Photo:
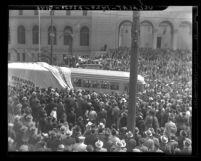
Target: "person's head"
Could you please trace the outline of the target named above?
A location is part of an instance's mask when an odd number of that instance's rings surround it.
[[[59,144],[57,148],[57,151],[64,151],[65,150],[65,146],[63,144]]]
[[[14,139],[13,139],[10,137],[8,137],[8,144],[11,145],[14,143]]]
[[[95,143],[95,145],[97,149],[101,149],[103,146],[103,142],[101,140],[97,140]]]
[[[165,144],[168,143],[168,138],[164,135],[160,137],[160,139],[161,143]]]
[[[78,142],[81,143],[83,143],[85,141],[85,137],[83,136],[79,136],[78,138]]]
[[[88,153],[89,152],[93,152],[94,150],[93,146],[91,145],[87,145],[86,149]]]
[[[183,142],[183,146],[184,148],[188,148],[191,147],[192,142],[191,139],[187,138],[185,138],[185,140]]]
[[[142,144],[145,146],[150,150],[153,150],[154,148],[154,143],[153,139],[149,139],[147,140]]]
[[[159,139],[157,138],[153,138],[154,144],[154,146],[157,150],[160,146]]]
[[[135,148],[136,146],[136,140],[134,139],[129,139],[128,144],[127,143],[128,150],[131,150]]]
[[[111,133],[113,136],[117,135],[117,131],[114,129],[112,129]]]
[[[29,149],[28,145],[23,144],[23,145],[20,146],[19,151],[24,151],[22,152],[29,151]]]

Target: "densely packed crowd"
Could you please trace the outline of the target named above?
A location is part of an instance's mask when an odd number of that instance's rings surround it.
[[[81,151],[92,152],[157,152],[171,154],[191,154],[192,150],[191,143],[192,97],[192,73],[191,68],[192,56],[190,52],[177,50],[177,51],[157,49],[140,49],[138,74],[145,76],[146,85],[143,92],[137,92],[137,113],[135,134],[126,128],[127,124],[128,108],[127,109],[128,99],[128,94],[107,94],[94,92],[90,92],[86,90],[60,90],[51,88],[45,89],[35,88],[33,89],[26,86],[16,87],[8,86],[8,142],[10,151],[60,151],[77,152]],[[106,60],[125,61],[125,63],[105,65],[105,69],[128,71],[129,65],[129,50],[125,49],[113,50],[98,59]]]

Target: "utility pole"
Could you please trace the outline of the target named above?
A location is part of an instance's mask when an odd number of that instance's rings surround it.
[[[50,64],[52,65],[53,60],[52,62],[53,52],[53,40],[54,36],[53,29],[53,22],[52,18],[53,14],[53,10],[49,11],[51,12],[51,31],[50,35],[51,41],[51,51],[50,55],[51,53],[50,58]]]
[[[40,42],[41,44],[40,39],[41,39],[40,36],[41,36],[40,33],[41,32],[40,27],[41,29],[40,24],[40,8],[38,8],[38,12],[39,22],[39,26],[38,33],[39,31],[38,36],[38,42],[39,46],[38,59],[38,63],[40,60],[40,55],[41,57],[40,53],[41,55],[41,49],[39,48],[41,48],[40,44],[41,46]]]
[[[140,30],[139,21],[140,12],[138,11],[133,11],[133,21],[131,31],[131,44],[130,63],[130,71],[129,90],[129,96],[128,113],[128,117],[127,126],[128,130],[132,132],[133,134],[135,133],[136,119],[136,101],[137,83],[137,74],[138,62],[139,44],[139,34]]]

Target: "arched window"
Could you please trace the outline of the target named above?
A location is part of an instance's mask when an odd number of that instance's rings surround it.
[[[21,44],[25,44],[25,27],[21,25],[21,26],[18,27],[18,32],[17,30],[18,36],[17,35],[18,38],[18,43]]]
[[[119,26],[119,47],[130,47],[131,45],[131,30],[132,22],[128,21],[130,20],[124,20],[126,21],[122,21]]]
[[[68,27],[65,27],[64,32],[64,45],[71,45],[72,41],[72,35],[71,37],[72,33],[72,28],[70,26],[66,26]]]
[[[39,27],[36,25],[35,25],[32,30],[32,43],[34,44],[38,44],[39,42]]]
[[[56,29],[55,26],[52,27],[51,26],[48,28],[48,45],[51,45],[51,36],[53,38],[53,44],[56,45],[56,37],[58,36],[56,35]],[[51,33],[53,33],[51,34]],[[52,31],[52,32],[51,32]]]
[[[158,42],[162,49],[165,48],[173,49],[174,42],[173,37],[174,31],[173,24],[171,22],[167,21],[162,21],[159,25],[159,29],[158,34],[159,32],[161,39],[160,37]]]
[[[80,46],[89,46],[89,31],[88,27],[85,26],[81,28],[80,33]]]
[[[153,24],[149,21],[145,20],[141,22],[140,27],[140,47],[145,48],[152,48],[153,46]]]

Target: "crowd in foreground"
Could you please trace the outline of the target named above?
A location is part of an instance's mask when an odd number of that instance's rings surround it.
[[[174,51],[143,49],[139,58],[138,73],[142,75],[146,75],[145,79],[146,83],[144,91],[137,93],[137,106],[136,128],[134,134],[127,129],[128,103],[128,94],[107,94],[82,90],[61,90],[50,88],[46,89],[34,88],[30,88],[26,86],[8,87],[8,139],[9,151],[48,151],[85,152],[153,152],[172,154],[191,154],[192,150],[191,143],[191,133],[192,129],[191,125],[192,115],[192,89],[191,80],[192,76],[191,65],[192,58],[191,54],[186,51]],[[120,51],[112,53],[113,59],[118,56],[113,53],[119,53],[124,51]],[[127,50],[123,53],[128,56]]]

